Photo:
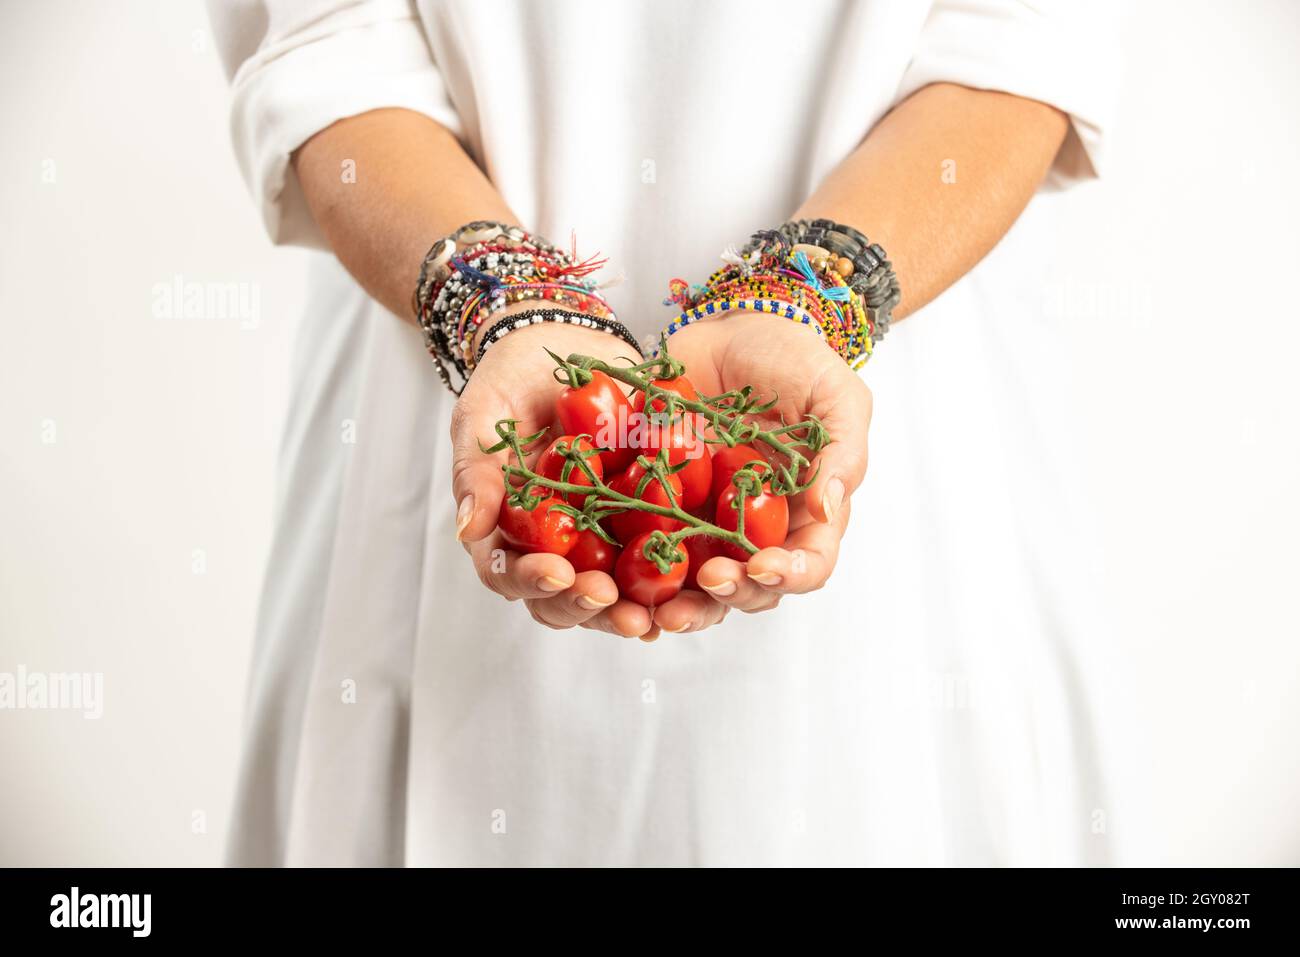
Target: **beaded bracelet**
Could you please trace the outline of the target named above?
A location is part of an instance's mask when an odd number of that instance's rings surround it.
[[[843,304],[843,309],[837,308],[837,324],[842,332],[840,353],[855,368],[860,368],[871,354],[873,344],[883,337],[883,330],[877,324],[878,317],[873,311],[860,290],[852,285],[850,278],[858,273],[853,262],[844,257],[837,259],[825,249],[801,243],[790,243],[778,230],[756,233],[751,243],[751,252],[757,251],[766,269],[771,258],[775,260],[775,267],[788,277],[792,266],[825,295]],[[878,263],[872,270],[878,272],[889,267]]]
[[[821,338],[826,336],[822,324],[807,311],[798,308],[793,304],[777,299],[746,299],[726,298],[704,302],[684,311],[664,329],[665,333],[670,336],[692,323],[719,314],[735,310],[776,315],[811,326]]]
[[[803,273],[789,274],[772,263],[770,273],[753,272],[748,278],[726,277],[725,271],[710,278],[710,283],[689,294],[684,292],[686,283],[675,279],[670,286],[670,296],[664,303],[682,303],[683,311],[664,331],[669,336],[694,321],[734,309],[756,311],[782,316],[812,326],[835,351],[852,361],[860,354],[870,355],[870,337],[866,333],[866,317],[859,304],[845,292],[835,293],[833,289],[811,284]]]
[[[883,249],[852,228],[821,219],[786,223],[776,229],[756,232],[742,251],[731,247],[722,254],[724,265],[709,276],[704,286],[690,287],[680,279],[672,279],[666,304],[681,306],[681,313],[664,331],[668,336],[699,319],[738,308],[778,315],[813,326],[824,340],[856,370],[864,365],[887,330],[891,312],[901,297],[897,280]]]
[[[513,331],[533,325],[549,322],[574,325],[593,329],[614,335],[630,345],[640,358],[644,358],[640,345],[628,329],[616,319],[577,313],[560,309],[532,309],[502,318],[489,328],[480,342],[476,354],[475,364],[480,363],[488,348]]]
[[[472,346],[478,328],[489,318],[512,303],[533,299],[567,305],[598,318],[613,319],[612,309],[597,293],[597,286],[588,276],[606,262],[593,257],[579,261],[575,249],[567,252],[517,226],[475,220],[436,242],[423,260],[412,306],[444,385],[459,395],[478,361]],[[455,370],[460,381],[459,388],[452,383],[450,368]]]
[[[857,328],[868,322],[858,297],[852,297],[846,301],[834,298],[829,288],[811,285],[804,275],[783,270],[773,275],[752,275],[748,277],[724,277],[708,285],[711,295],[729,297],[740,295],[773,297],[804,308],[813,314],[824,327]],[[843,283],[830,283],[832,288]]]
[[[747,246],[746,251],[756,248],[762,237],[776,234],[794,250],[802,247],[816,268],[819,257],[827,260],[826,266],[836,271],[847,280],[850,287],[861,295],[873,328],[873,341],[879,341],[888,330],[893,309],[901,299],[901,290],[896,276],[883,248],[871,241],[855,227],[820,218],[812,220],[797,220],[788,222],[768,233],[756,233]]]

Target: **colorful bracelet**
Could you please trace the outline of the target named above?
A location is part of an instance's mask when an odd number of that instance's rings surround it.
[[[776,299],[748,299],[726,298],[704,302],[685,310],[663,330],[669,336],[695,322],[734,310],[776,315],[811,326],[819,336],[825,337],[825,331],[820,322],[806,310],[800,309],[791,303]]]
[[[579,261],[575,249],[565,251],[519,227],[502,223],[477,221],[464,226],[435,243],[423,260],[412,306],[443,383],[454,393],[459,395],[478,361],[472,345],[478,329],[491,317],[513,303],[533,299],[568,306],[599,319],[613,319],[613,313],[589,276],[606,262],[593,256]],[[460,387],[452,383],[451,369],[456,371]]]
[[[823,219],[789,221],[773,231],[793,250],[803,246],[816,268],[819,257],[826,259],[826,268],[832,269],[848,280],[849,287],[861,295],[873,329],[873,341],[878,341],[887,333],[893,309],[901,299],[901,290],[891,264],[883,248],[853,227]],[[746,250],[754,248],[764,233],[756,233]]]
[[[855,230],[826,220],[788,222],[777,229],[756,232],[742,251],[731,247],[722,254],[724,265],[709,276],[703,286],[691,287],[678,278],[671,281],[665,304],[681,306],[680,315],[663,330],[669,336],[693,322],[735,309],[778,315],[814,327],[824,340],[855,369],[861,368],[872,354],[874,346],[887,331],[891,311],[900,299],[899,285],[883,249]]]

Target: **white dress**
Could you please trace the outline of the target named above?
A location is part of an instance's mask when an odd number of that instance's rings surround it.
[[[413,328],[370,300],[327,253],[317,262],[296,355],[274,547],[267,572],[251,680],[246,747],[231,833],[230,861],[247,865],[1071,864],[1104,861],[1106,804],[1087,682],[1091,612],[1086,551],[1069,504],[1068,436],[1060,408],[1066,362],[1054,334],[1042,277],[1050,267],[1051,197],[1040,197],[995,252],[942,297],[890,333],[865,373],[877,399],[870,470],[830,585],[761,616],[735,614],[709,632],[644,643],[586,631],[551,632],[481,587],[454,536],[447,429],[451,404]],[[324,247],[287,163],[292,149],[338,118],[389,105],[421,110],[455,132],[522,220],[544,235],[608,255],[629,277],[609,297],[638,336],[662,326],[667,278],[706,276],[725,245],[785,219],[891,106],[929,82],[948,81],[1032,96],[1072,114],[1072,132],[1051,174],[1054,187],[1094,175],[1113,73],[1105,64],[1107,23],[1093,4],[1073,7],[989,0],[744,2],[376,2],[240,0],[210,10],[234,87],[233,131],[238,160],[274,241]]]

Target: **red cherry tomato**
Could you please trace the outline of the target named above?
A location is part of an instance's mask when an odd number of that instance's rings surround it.
[[[785,496],[774,495],[765,484],[760,494],[746,496],[744,503],[744,535],[759,549],[782,545],[787,537],[789,521],[788,504]],[[732,505],[739,491],[733,486],[723,492],[717,503],[715,524],[729,531],[737,530],[739,511]],[[724,542],[726,553],[738,561],[747,561],[750,555],[737,546]]]
[[[639,536],[631,541],[618,558],[614,577],[622,597],[647,607],[652,607],[665,603],[681,591],[689,563],[686,558],[671,565],[668,574],[661,573],[655,564],[644,556],[643,549],[649,537],[648,533]]]
[[[681,481],[683,490],[680,504],[687,510],[697,508],[709,499],[713,472],[709,446],[700,436],[701,425],[693,413],[670,421],[654,421],[647,424],[644,446],[640,453],[653,459],[661,449],[667,449],[669,464],[674,466],[685,463],[685,467],[674,475]]]
[[[712,558],[725,554],[723,547],[724,543],[719,540],[708,535],[701,534],[688,537],[681,543],[688,555],[688,570],[683,588],[703,591],[697,580],[699,571],[703,564]]]
[[[589,528],[578,533],[577,540],[566,556],[576,572],[598,571],[613,575],[620,550],[618,546],[608,543]]]
[[[721,445],[715,446],[712,462],[711,495],[715,501],[720,499],[725,490],[732,487],[732,476],[745,465],[756,460],[765,462],[764,456],[751,446],[740,444],[733,447]]]
[[[680,376],[674,379],[657,379],[651,381],[651,385],[674,393],[686,399],[697,400],[699,395],[692,383],[684,376]],[[642,412],[645,407],[645,393],[638,390],[633,395],[632,404],[635,411]],[[656,412],[663,412],[666,405],[663,399],[657,397],[651,404],[651,411]]]
[[[632,410],[630,402],[616,381],[600,370],[592,370],[590,382],[580,388],[565,387],[556,399],[556,414],[564,433],[570,435],[588,434],[593,436],[596,446],[607,448],[600,456],[606,475],[615,475],[634,459],[636,453],[626,447],[625,440],[628,418]]]
[[[683,523],[675,519],[650,513],[630,509],[624,512],[612,515],[606,521],[611,532],[617,540],[626,545],[634,538],[655,530],[671,532],[681,528]],[[645,472],[639,462],[634,462],[609,485],[612,489],[628,496],[635,496],[637,486]],[[641,500],[662,507],[670,507],[670,502],[662,484],[652,477],[641,496]],[[668,484],[679,504],[682,496],[682,484],[677,475],[668,475]]]
[[[556,449],[562,443],[567,447],[587,451],[595,449],[590,440],[585,436],[564,435],[557,438],[539,457],[535,470],[539,475],[554,480],[560,480],[591,488],[592,484],[581,467],[573,463],[567,478],[562,475],[564,466],[571,463]],[[603,479],[603,466],[600,456],[590,456],[586,461],[598,479]],[[572,492],[564,496],[571,506],[582,508],[587,493]]]
[[[571,516],[552,507],[564,503],[557,496],[544,499],[531,510],[510,503],[508,497],[503,498],[498,520],[498,527],[508,545],[523,553],[544,552],[565,556],[576,542],[578,536],[574,520]]]

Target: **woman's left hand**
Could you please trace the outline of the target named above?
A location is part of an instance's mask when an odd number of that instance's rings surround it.
[[[774,316],[736,314],[695,323],[670,338],[669,352],[684,364],[688,377],[701,394],[716,394],[751,383],[764,397],[779,396],[778,404],[765,417],[774,423],[799,421],[812,414],[820,418],[832,440],[813,460],[816,478],[807,490],[791,499],[789,532],[784,546],[764,548],[743,563],[724,557],[713,558],[701,567],[697,579],[707,594],[687,590],[655,610],[654,622],[665,631],[677,633],[702,629],[719,621],[727,606],[751,613],[774,608],[785,594],[810,592],[823,586],[833,571],[849,516],[849,497],[864,478],[867,465],[867,437],[872,411],[872,395],[863,381],[811,328]]]

